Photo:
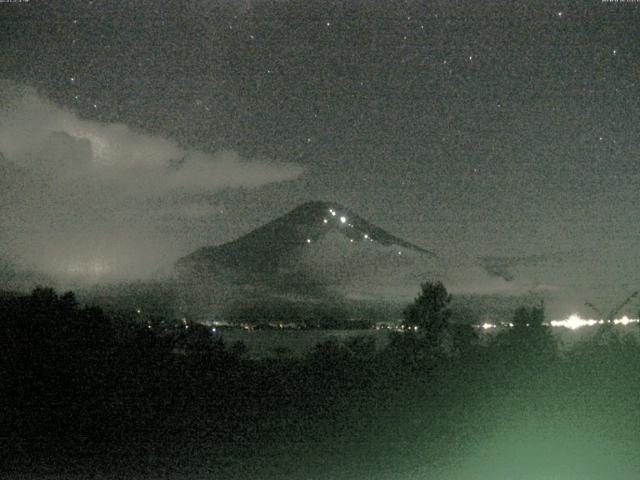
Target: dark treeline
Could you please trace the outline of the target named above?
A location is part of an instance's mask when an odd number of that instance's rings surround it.
[[[142,320],[137,315],[108,315],[97,308],[79,306],[72,293],[60,294],[40,287],[27,296],[0,296],[0,379],[3,391],[0,408],[0,450],[4,452],[1,471],[28,474],[56,472],[83,477],[99,473],[150,475],[205,472],[218,478],[387,478],[421,468],[434,472],[466,467],[459,462],[489,438],[498,445],[505,426],[533,419],[552,429],[558,424],[588,437],[587,430],[605,444],[610,436],[635,435],[640,424],[640,346],[632,336],[621,336],[609,327],[569,350],[559,348],[544,321],[542,306],[523,307],[514,312],[514,327],[482,343],[471,326],[450,324],[450,296],[442,284],[424,284],[419,297],[403,312],[407,331],[394,333],[387,347],[379,351],[371,338],[358,337],[344,343],[333,340],[319,344],[303,358],[250,359],[243,344],[226,345],[202,325],[160,319]],[[589,422],[589,430],[578,426],[582,418]],[[483,478],[481,466],[475,468],[475,478]],[[531,448],[528,456],[541,455]],[[567,454],[556,462],[567,462]]]

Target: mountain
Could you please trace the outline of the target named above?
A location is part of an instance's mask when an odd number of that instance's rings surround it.
[[[387,247],[396,246],[400,252],[404,249],[435,257],[432,252],[393,235],[364,219],[350,210],[336,203],[316,201],[302,204],[287,214],[268,223],[233,241],[217,246],[202,248],[191,254],[178,260],[177,265],[178,269],[208,269],[215,265],[223,265],[257,272],[271,270],[278,267],[282,260],[298,252],[331,233],[338,232],[352,242],[372,242]]]
[[[384,283],[396,288],[400,277],[406,276],[408,266],[416,264],[433,264],[437,257],[433,252],[394,235],[363,218],[348,208],[334,202],[315,201],[307,203],[235,240],[221,245],[204,247],[178,260],[175,266],[175,279],[184,310],[226,311],[251,304],[251,310],[255,311],[256,304],[267,305],[276,313],[283,304],[290,310],[295,303],[297,310],[303,304],[307,316],[309,304],[316,310],[330,304],[333,312],[338,304],[352,312],[354,305],[371,299],[374,291],[384,290]],[[420,280],[412,274],[409,282],[414,292]]]

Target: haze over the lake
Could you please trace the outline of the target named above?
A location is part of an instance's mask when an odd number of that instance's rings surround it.
[[[536,295],[545,297],[551,314],[588,313],[585,300],[608,309],[640,285],[640,238],[637,219],[640,46],[637,41],[639,4],[628,2],[358,2],[184,1],[167,4],[144,0],[135,2],[77,1],[59,5],[35,1],[0,5],[0,258],[16,268],[36,271],[65,284],[78,285],[147,278],[198,247],[228,242],[312,199],[338,202],[391,233],[443,256],[450,269],[448,286],[453,293]]]

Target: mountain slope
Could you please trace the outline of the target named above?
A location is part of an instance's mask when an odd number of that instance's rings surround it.
[[[302,204],[287,214],[268,223],[237,239],[219,246],[201,248],[195,252],[178,260],[177,265],[178,269],[191,268],[198,270],[205,269],[213,264],[259,271],[276,268],[283,259],[302,250],[330,233],[338,232],[352,242],[372,242],[386,247],[395,246],[404,249],[435,257],[434,253],[393,235],[364,219],[350,210],[334,202],[323,202],[318,201]]]
[[[380,282],[395,285],[404,274],[408,265],[420,264],[419,271],[426,273],[423,267],[425,262],[432,262],[436,255],[426,249],[393,235],[358,215],[351,210],[335,202],[309,202],[235,240],[218,246],[204,247],[176,261],[175,277],[185,309],[226,310],[230,305],[300,303],[313,304],[318,308],[324,305],[348,302],[350,287],[380,289]],[[406,281],[414,290],[419,281],[413,276]]]

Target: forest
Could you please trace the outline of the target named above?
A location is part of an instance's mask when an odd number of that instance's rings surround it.
[[[106,314],[100,308],[79,305],[72,292],[59,295],[51,288],[37,288],[29,295],[4,294],[0,300],[0,380],[3,392],[0,408],[0,450],[4,452],[1,471],[17,478],[52,475],[64,478],[111,477],[170,478],[399,478],[429,471],[429,478],[469,478],[496,478],[496,472],[544,475],[548,471],[584,472],[585,478],[598,478],[612,468],[621,475],[638,467],[640,460],[617,445],[634,444],[639,431],[637,401],[640,396],[640,345],[634,336],[603,325],[587,340],[563,349],[545,324],[542,306],[524,306],[514,311],[513,326],[482,343],[471,326],[449,323],[448,307],[451,297],[441,283],[426,283],[417,299],[404,310],[405,323],[419,328],[390,333],[388,346],[379,350],[369,338],[357,337],[345,342],[325,341],[303,356],[251,359],[243,343],[226,344],[201,325],[169,320],[150,325],[131,315]]]

